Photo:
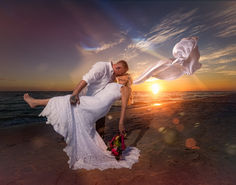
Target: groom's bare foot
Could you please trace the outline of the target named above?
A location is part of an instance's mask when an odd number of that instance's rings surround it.
[[[36,103],[34,103],[34,98],[33,98],[27,93],[25,93],[24,96],[24,100],[28,103],[31,108],[32,108],[36,107]]]

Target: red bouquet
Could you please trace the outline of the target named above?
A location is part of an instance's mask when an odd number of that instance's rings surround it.
[[[111,153],[115,156],[116,160],[120,160],[120,156],[122,155],[122,151],[124,151],[126,147],[124,143],[124,135],[122,134],[117,134],[117,136],[116,134],[108,144],[107,150],[111,151]]]

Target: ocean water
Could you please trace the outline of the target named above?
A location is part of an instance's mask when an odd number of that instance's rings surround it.
[[[37,107],[33,109],[30,108],[27,103],[23,100],[23,96],[25,92],[21,91],[9,92],[0,92],[0,128],[4,127],[8,127],[16,125],[29,124],[43,122],[47,121],[45,117],[38,117],[38,114],[42,111],[44,107]],[[168,102],[186,100],[191,100],[204,98],[209,97],[217,97],[224,96],[230,94],[235,94],[235,92],[229,91],[186,91],[184,92],[161,92],[156,95],[150,93],[144,92],[133,92],[134,101],[134,105],[138,105],[140,106],[149,104],[155,102],[155,103],[160,102]],[[35,98],[50,98],[56,96],[61,96],[72,93],[69,91],[34,91],[28,93]],[[111,111],[118,111],[120,105],[119,101],[114,103],[113,108],[112,106]]]

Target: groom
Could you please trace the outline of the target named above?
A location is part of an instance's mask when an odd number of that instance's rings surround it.
[[[88,96],[93,96],[105,87],[108,83],[113,82],[114,82],[116,77],[125,74],[128,70],[128,65],[126,61],[122,60],[121,60],[114,64],[111,62],[99,62],[95,63],[89,71],[89,72],[84,75],[82,79],[78,84],[73,91],[71,98],[70,96],[70,101],[73,106],[77,103],[79,104],[80,102],[78,94],[82,93],[82,91],[87,85],[87,91],[85,95]],[[104,135],[105,119],[105,117],[100,118],[102,119],[97,120],[96,125],[96,129],[103,139]]]

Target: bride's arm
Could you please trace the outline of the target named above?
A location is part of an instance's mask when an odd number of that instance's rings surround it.
[[[124,132],[125,131],[124,124],[125,113],[126,109],[130,94],[131,90],[129,87],[125,86],[121,87],[121,96],[122,94],[121,99],[122,104],[121,107],[121,112],[119,124],[119,129],[120,133]]]

